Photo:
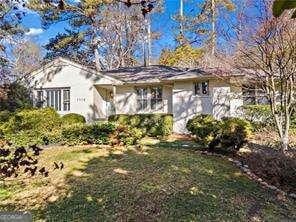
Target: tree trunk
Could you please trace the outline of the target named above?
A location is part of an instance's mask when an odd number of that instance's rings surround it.
[[[280,138],[281,148],[283,152],[286,152],[288,149],[289,142],[289,138],[288,133],[283,133],[285,134],[281,137],[283,138]]]
[[[151,65],[151,50],[152,52],[151,45],[151,27],[150,14],[148,14],[147,17],[148,17],[147,20],[147,41],[148,45],[147,60],[148,66]]]
[[[212,15],[211,24],[211,43],[210,41],[211,47],[211,55],[215,55],[216,49],[216,6],[215,1],[217,0],[211,0],[211,11]]]
[[[95,60],[96,70],[99,71],[101,70],[100,58],[98,49],[96,46],[94,49]]]
[[[182,36],[184,31],[183,30],[183,19],[184,15],[183,10],[183,0],[180,0],[180,33]]]

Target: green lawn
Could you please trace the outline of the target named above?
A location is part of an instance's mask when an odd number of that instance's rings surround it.
[[[51,148],[43,152],[42,162],[49,164],[53,161],[63,161],[65,165],[65,170],[51,172],[49,178],[22,179],[6,182],[6,188],[0,188],[1,210],[25,209],[32,211],[35,220],[58,221],[259,221],[291,221],[296,220],[296,202],[277,198],[273,193],[262,188],[247,178],[228,162],[219,158],[200,155],[190,148],[190,143],[186,143],[184,148],[179,148],[174,142],[170,148],[169,143],[156,144],[150,141],[150,145],[140,149],[84,147],[61,147]]]

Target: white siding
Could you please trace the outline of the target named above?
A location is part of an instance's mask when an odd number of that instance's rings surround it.
[[[174,132],[179,133],[185,133],[187,132],[186,128],[186,124],[188,120],[192,118],[195,114],[200,113],[205,113],[212,114],[211,98],[209,94],[209,96],[198,96],[194,95],[194,86],[193,81],[184,81],[180,82],[175,82],[173,90],[173,104],[174,126]]]
[[[186,124],[188,120],[192,118],[197,114],[212,114],[214,117],[219,119],[225,116],[229,116],[233,114],[241,104],[241,99],[237,97],[232,97],[238,93],[236,92],[231,93],[231,88],[229,83],[225,81],[219,81],[209,80],[209,96],[198,96],[194,95],[194,81],[181,81],[175,82],[173,90],[173,104],[174,126],[174,132],[179,133],[189,133],[186,129]]]
[[[136,94],[133,86],[119,86],[117,88],[116,86],[115,101],[116,114],[132,114],[136,113],[136,106],[137,108],[136,99]]]
[[[32,77],[32,85],[35,89],[44,88],[42,89],[51,88],[59,88],[70,87],[70,111],[58,111],[61,115],[69,113],[77,113],[83,115],[87,121],[91,121],[99,117],[104,117],[103,108],[104,104],[100,104],[103,99],[94,86],[94,82],[99,83],[109,83],[110,80],[81,69],[81,68],[66,64],[61,63],[33,74]],[[33,94],[36,101],[36,92],[34,89]]]

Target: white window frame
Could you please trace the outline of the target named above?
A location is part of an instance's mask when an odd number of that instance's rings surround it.
[[[150,99],[150,108],[153,112],[155,110],[159,110],[159,108],[163,107],[163,87],[161,86],[154,86],[150,87],[151,98]],[[155,97],[154,94],[152,92],[153,90],[157,90],[155,92]],[[160,90],[160,92],[157,91]],[[152,103],[156,102],[155,103],[155,104]],[[152,106],[155,105],[155,107]],[[160,94],[160,98],[159,96]]]
[[[156,111],[160,111],[163,112],[164,105],[163,100],[163,86],[159,85],[154,85],[150,86],[141,86],[135,87],[136,99],[137,112],[142,113],[152,113]],[[141,90],[146,89],[146,95],[145,97],[142,93],[139,98],[138,90],[140,89]],[[158,89],[162,90],[158,93],[156,93],[156,97],[154,97],[153,93],[153,89]],[[146,103],[146,106],[144,108],[140,109],[139,108],[139,102],[144,103]],[[155,107],[151,107],[153,106],[153,101],[155,101]],[[160,97],[159,98],[159,94],[162,96]]]
[[[139,112],[143,112],[148,110],[149,105],[148,88],[149,87],[137,87],[135,88],[137,100],[137,111]],[[144,93],[145,91],[146,89],[146,94]]]
[[[51,107],[60,112],[64,111],[65,112],[69,112],[71,109],[71,104],[70,100],[71,96],[71,91],[70,87],[60,87],[58,88],[43,88],[35,89],[36,93],[36,105],[37,107],[39,102],[40,104],[39,97],[39,93],[41,93],[43,98],[42,106],[39,107]],[[65,92],[69,92],[67,97],[69,97],[70,98],[65,98],[66,96]]]
[[[71,94],[70,89],[65,89],[61,90],[63,91],[63,111],[70,111],[71,107],[70,109],[71,106],[70,105]]]

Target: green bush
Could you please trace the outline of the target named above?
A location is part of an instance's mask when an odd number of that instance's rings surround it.
[[[153,136],[166,136],[172,133],[173,125],[173,116],[170,114],[140,114],[130,115],[124,114],[120,114],[118,115],[113,115],[109,117],[109,121],[115,122],[119,124],[120,125],[124,125],[129,126],[132,128],[136,128],[141,129],[142,133],[146,135]]]
[[[62,121],[63,126],[64,125],[68,125],[80,123],[85,123],[86,121],[84,117],[85,116],[83,116],[79,114],[74,113],[70,113],[65,115],[61,117]]]
[[[212,151],[222,152],[225,153],[230,152],[234,152],[238,151],[247,140],[252,132],[252,126],[249,121],[244,120],[239,118],[225,118],[220,121],[215,119],[210,115],[206,115],[202,114],[196,116],[192,119],[188,121],[186,127],[192,134],[196,136],[196,140],[202,145],[206,146]]]
[[[56,131],[60,128],[61,122],[60,118],[58,114],[54,109],[50,108],[45,108],[43,109],[25,109],[18,112],[11,116],[5,123],[1,124],[0,129],[5,138],[9,141],[14,145],[19,146],[23,146],[35,144],[47,144],[51,141],[55,141],[54,135],[58,134]]]
[[[202,115],[197,115],[193,118],[188,121],[186,126],[187,130],[191,132],[192,134],[196,136],[196,140],[203,145],[209,145],[217,135],[219,128],[219,126],[220,122],[214,119],[212,115],[200,114]]]
[[[13,114],[14,113],[7,110],[3,110],[5,111],[0,111],[0,124],[3,123],[7,122],[9,119]]]
[[[213,150],[217,147],[220,147],[220,151],[225,153],[229,153],[229,152],[233,153],[236,152],[246,143],[252,132],[252,126],[250,122],[239,118],[232,118],[228,117],[223,119],[222,119],[219,130],[218,134],[209,145],[209,148]]]
[[[245,105],[244,107],[243,105],[244,117],[244,118],[252,123],[255,128],[270,127],[268,126],[275,127],[274,120],[274,119],[269,105]],[[292,114],[291,119],[291,129],[295,129],[296,127],[296,113],[295,110]]]
[[[105,144],[109,143],[109,138],[110,134],[114,132],[116,128],[114,124],[110,123],[99,123],[88,125],[80,123],[76,124],[74,124],[67,126],[63,126],[61,134],[61,143],[65,145],[73,145],[94,144]]]
[[[244,118],[252,123],[256,125],[263,126],[273,126],[274,124],[272,113],[269,105],[245,105],[244,107],[243,105]]]
[[[140,139],[144,137],[144,134],[142,130],[138,128],[130,127],[129,127],[125,125],[118,125],[111,137],[110,142],[113,145],[134,145],[138,143]]]

